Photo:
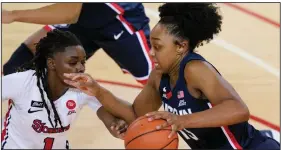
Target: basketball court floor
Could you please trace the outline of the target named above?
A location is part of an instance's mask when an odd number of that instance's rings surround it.
[[[221,11],[224,17],[223,22],[222,31],[215,40],[208,44],[198,48],[198,52],[213,64],[220,72],[234,87],[248,106],[250,110],[251,116],[250,122],[258,129],[273,129],[279,132],[280,128],[280,91],[279,87],[280,77],[280,20],[280,5],[276,3],[237,3],[233,4],[229,3],[220,3]],[[121,98],[126,100],[132,102],[136,96],[140,91],[141,87],[134,79],[131,75],[123,74],[120,68],[100,49],[87,63],[86,68],[87,72],[97,79],[105,87]],[[89,108],[85,107],[70,131],[69,137],[71,148],[93,148],[97,149],[114,148],[124,148],[122,140],[113,138],[93,111]],[[14,50],[32,33],[42,27],[38,25],[20,23],[15,23],[7,25],[2,25],[2,65],[6,62]],[[8,4],[3,4],[2,7],[9,10],[35,8],[46,5],[46,3],[10,3]],[[160,3],[145,3],[146,12],[151,20],[150,24],[152,28],[157,22],[158,18],[157,9]],[[2,102],[2,118],[7,110],[7,102]],[[187,148],[181,140],[179,148]]]

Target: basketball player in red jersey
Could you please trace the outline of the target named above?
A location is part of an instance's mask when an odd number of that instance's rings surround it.
[[[7,75],[2,77],[2,100],[9,100],[9,107],[4,124],[2,134],[2,149],[69,149],[69,144],[66,137],[69,130],[83,107],[87,105],[92,109],[103,122],[113,136],[122,138],[123,132],[126,128],[125,122],[116,118],[106,111],[95,97],[87,95],[80,91],[69,86],[63,82],[63,73],[81,73],[85,71],[85,67],[86,55],[81,43],[74,34],[58,30],[54,30],[48,33],[46,37],[42,38],[36,46],[36,51],[35,56],[32,61],[24,66],[20,72]]]

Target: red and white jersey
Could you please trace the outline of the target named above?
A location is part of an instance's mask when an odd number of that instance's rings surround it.
[[[101,106],[98,100],[94,96],[89,96],[78,90],[71,88],[63,95],[59,99],[53,102],[61,120],[64,130],[61,129],[59,122],[54,129],[48,119],[48,114],[46,109],[43,104],[39,89],[37,86],[37,78],[34,74],[35,70],[30,70],[24,72],[16,73],[5,76],[2,77],[2,100],[9,99],[9,108],[7,114],[6,114],[1,136],[2,148],[7,149],[66,149],[68,145],[66,134],[83,106],[87,104],[96,112]],[[54,118],[54,114],[49,100],[44,91],[45,100],[48,106],[53,124],[55,125]]]

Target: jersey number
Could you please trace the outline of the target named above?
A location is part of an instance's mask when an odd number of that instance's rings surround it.
[[[189,140],[190,139],[197,140],[195,141],[199,140],[197,136],[193,133],[190,131],[186,129],[184,129],[180,131],[182,135],[187,135],[183,137],[185,137],[185,139]]]
[[[44,139],[44,144],[45,142],[44,149],[44,150],[48,150],[52,149],[54,140],[54,138],[52,138],[48,137]]]

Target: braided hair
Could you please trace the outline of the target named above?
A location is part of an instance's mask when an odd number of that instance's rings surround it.
[[[159,13],[160,19],[159,23],[163,25],[167,28],[168,33],[174,36],[183,40],[188,40],[189,46],[189,50],[192,51],[197,47],[202,46],[204,41],[207,43],[215,37],[213,36],[221,31],[222,17],[218,12],[219,8],[212,3],[166,3],[159,7]],[[179,41],[174,41],[177,42]]]
[[[56,29],[53,30],[47,33],[47,36],[42,38],[36,45],[36,50],[34,58],[29,62],[25,64],[18,69],[18,71],[23,71],[28,70],[30,69],[35,70],[35,74],[37,78],[37,86],[39,89],[44,106],[46,108],[48,115],[48,119],[53,128],[57,128],[57,123],[59,123],[63,131],[64,128],[61,121],[57,111],[52,100],[51,101],[48,94],[49,90],[47,74],[47,59],[53,57],[55,53],[65,51],[65,48],[71,46],[82,45],[81,43],[75,35],[70,32],[66,31],[67,32]],[[50,110],[48,106],[44,97],[43,91],[45,91],[46,92],[48,97],[51,104],[52,109],[54,113],[54,118],[55,126],[53,123],[50,116]]]

